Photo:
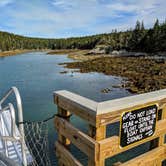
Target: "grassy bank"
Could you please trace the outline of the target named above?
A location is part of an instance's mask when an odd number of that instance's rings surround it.
[[[135,93],[139,93],[148,92],[161,89],[166,88],[166,62],[162,61],[158,61],[153,59],[129,57],[97,57],[99,58],[79,62],[65,63],[65,67],[73,69],[80,69],[80,72],[84,73],[89,72],[98,72],[103,73],[107,75],[111,75],[124,77],[128,79],[126,80],[125,78],[125,83],[121,86],[124,88],[128,89],[130,92]]]

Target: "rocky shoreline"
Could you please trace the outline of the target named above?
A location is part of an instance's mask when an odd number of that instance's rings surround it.
[[[14,51],[10,51],[0,52],[0,57],[9,56],[28,52],[43,51],[48,51],[47,55],[48,54],[64,54],[62,55],[67,54],[69,58],[71,58],[78,61],[76,61],[71,63],[62,63],[64,64],[66,68],[75,69],[79,69],[79,71],[83,73],[90,72],[96,72],[103,73],[107,75],[120,76],[124,78],[122,85],[118,85],[117,89],[118,88],[124,88],[131,92],[132,93],[143,93],[166,88],[166,58],[161,58],[153,56],[139,57],[120,57],[112,56],[104,54],[98,55],[88,55],[89,50],[56,50],[52,51],[48,50],[12,50]],[[112,91],[107,88],[107,87],[100,92],[104,93],[108,93]],[[66,71],[61,73],[65,75]]]
[[[103,73],[107,75],[111,75],[124,77],[124,80],[123,87],[132,93],[143,93],[166,88],[166,61],[159,61],[155,59],[151,59],[144,57],[98,57],[98,58],[86,60],[87,61],[80,61],[69,63],[64,63],[64,64],[66,68],[75,69],[79,69],[80,73],[95,72]]]

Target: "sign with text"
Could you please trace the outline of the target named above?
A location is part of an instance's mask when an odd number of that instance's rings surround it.
[[[121,147],[125,147],[136,142],[140,141],[153,135],[155,131],[156,126],[157,112],[158,108],[157,105],[150,105],[152,106],[148,106],[134,110],[133,110],[126,112],[123,113],[121,118],[120,135],[120,145]]]

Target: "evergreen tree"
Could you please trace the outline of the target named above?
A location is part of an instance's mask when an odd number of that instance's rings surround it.
[[[166,51],[166,21],[161,24],[160,24],[158,18],[151,29],[145,29],[144,24],[144,22],[137,21],[134,30],[131,29],[124,32],[118,32],[116,29],[111,32],[113,33],[95,35],[91,36],[80,37],[61,39],[49,39],[35,38],[25,37],[17,35],[11,33],[3,32],[0,31],[0,50],[3,51],[19,49],[76,49],[74,48],[81,49],[91,49],[95,47],[96,45],[101,44],[108,46],[113,50],[118,49],[116,50],[125,49],[132,51],[143,51],[152,53],[153,52]]]
[[[145,32],[144,28],[144,24],[142,21],[142,24],[138,21],[137,20],[135,28],[132,33],[132,35],[129,42],[129,46],[131,50],[138,51],[140,50],[142,45],[141,46],[141,42],[144,36],[144,30]]]
[[[160,25],[159,27],[159,20],[157,19],[153,27],[154,31],[155,30],[159,29]]]
[[[145,31],[144,22],[142,20],[141,25],[141,31]]]

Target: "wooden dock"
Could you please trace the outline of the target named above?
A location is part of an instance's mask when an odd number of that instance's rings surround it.
[[[82,164],[74,157],[70,151],[70,144],[73,144],[84,153],[88,156],[88,166],[105,166],[105,159],[109,158],[133,148],[150,141],[151,149],[147,152],[135,158],[130,160],[123,163],[119,162],[113,165],[128,166],[142,166],[146,165],[151,166],[160,166],[165,159],[166,161],[166,146],[165,142],[166,126],[166,90],[161,90],[153,92],[117,99],[107,101],[103,102],[97,102],[67,91],[63,90],[54,92],[54,101],[57,105],[58,109],[58,114],[55,118],[55,127],[57,131],[58,135],[58,139],[55,144],[56,153],[58,160],[59,166],[82,166]],[[117,135],[106,138],[106,129],[107,125],[120,121],[121,121],[120,125],[123,125],[122,118],[124,113],[130,110],[129,114],[140,112],[142,108],[145,110],[153,105],[157,107],[157,116],[151,115],[154,117],[153,122],[155,122],[153,131],[153,135],[151,135],[145,138],[123,147],[119,145],[121,138],[120,131],[118,137]],[[88,133],[84,133],[75,127],[70,123],[70,118],[73,114],[78,116],[84,120],[88,123]],[[125,138],[121,140],[125,140]]]

